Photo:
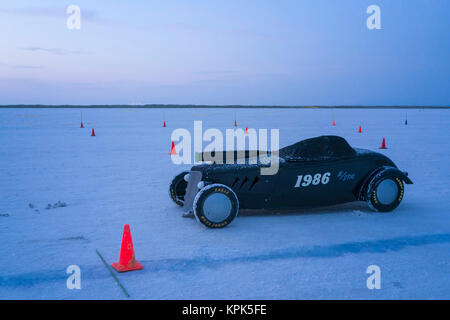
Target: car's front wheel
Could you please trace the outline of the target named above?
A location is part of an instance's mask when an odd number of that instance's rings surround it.
[[[230,224],[238,214],[239,206],[238,198],[232,189],[225,185],[221,184],[212,184],[204,187],[198,192],[194,200],[193,207],[194,215],[198,221],[207,227],[212,228],[222,228]]]
[[[174,177],[170,185],[169,189],[169,193],[171,198],[177,205],[182,206],[184,205],[184,197],[186,193],[186,190],[188,183],[185,178],[185,176],[189,173],[188,171],[184,171]]]
[[[386,212],[394,210],[401,202],[404,194],[404,186],[403,182],[401,178],[394,175],[385,175],[381,174],[375,176],[369,183],[367,190],[367,194],[366,198],[369,205],[373,210],[382,212]]]

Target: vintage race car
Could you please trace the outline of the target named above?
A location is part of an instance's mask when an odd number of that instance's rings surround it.
[[[194,214],[197,220],[207,227],[216,228],[224,227],[231,223],[237,215],[239,209],[286,210],[310,208],[333,205],[355,201],[366,201],[373,210],[384,212],[393,210],[401,203],[404,193],[404,183],[413,184],[406,172],[401,172],[392,161],[382,154],[364,149],[352,148],[344,138],[336,136],[322,136],[314,138],[307,139],[281,149],[277,152],[268,153],[255,151],[232,151],[234,162],[217,161],[193,166],[189,172],[182,172],[174,178],[170,186],[170,195],[174,202],[185,208],[185,215]],[[270,167],[270,161],[278,161],[278,170],[275,175],[261,175],[261,168]],[[197,160],[203,161],[215,156],[214,152],[197,154]],[[223,152],[224,161],[228,152]]]

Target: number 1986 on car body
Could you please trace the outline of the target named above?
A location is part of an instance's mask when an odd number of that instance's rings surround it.
[[[294,187],[296,188],[301,187],[307,187],[311,185],[328,184],[329,180],[330,182],[330,178],[331,172],[327,172],[322,174],[320,173],[313,174],[313,175],[309,174],[302,176],[304,175],[298,175],[298,177],[296,183]]]

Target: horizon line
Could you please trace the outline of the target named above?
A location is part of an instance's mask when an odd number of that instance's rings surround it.
[[[246,108],[250,109],[252,108],[269,109],[315,109],[313,108],[322,109],[374,109],[449,109],[450,106],[416,105],[338,105],[334,106],[326,105],[306,105],[302,106],[300,105],[296,106],[292,105],[207,105],[185,104],[141,104],[137,105],[129,104],[103,104],[81,105],[59,104],[52,105],[50,104],[9,104],[5,105],[0,105],[0,108],[56,108],[60,109],[69,108],[139,108],[147,109],[182,108],[234,108],[244,109]]]

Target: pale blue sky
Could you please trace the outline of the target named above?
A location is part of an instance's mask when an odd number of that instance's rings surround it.
[[[450,105],[450,0],[354,0],[264,1],[260,0],[220,1],[209,0],[173,1],[39,0],[5,0],[0,3],[0,104],[128,104],[143,103],[279,105]],[[82,30],[67,30],[66,25],[66,7],[71,4],[77,4],[82,10]],[[366,8],[372,4],[380,5],[382,30],[368,30],[366,26]]]

